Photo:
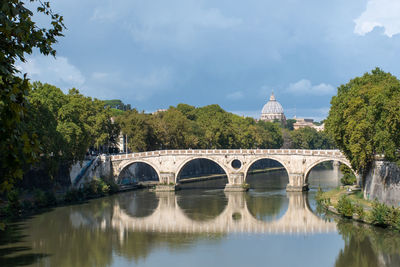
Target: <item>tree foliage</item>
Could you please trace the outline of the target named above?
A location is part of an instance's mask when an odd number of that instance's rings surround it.
[[[366,73],[361,77],[357,77],[353,79],[346,84],[339,87],[337,95],[332,98],[331,103],[331,108],[326,123],[326,128],[335,141],[337,145],[350,161],[354,170],[363,173],[367,171],[375,155],[384,155],[386,160],[399,162],[398,150],[400,146],[400,81],[393,75],[376,68],[370,73]]]
[[[0,131],[0,192],[6,190],[10,190],[16,179],[21,178],[23,173],[22,169],[24,164],[32,162],[38,157],[38,144],[35,136],[26,124],[27,120],[27,109],[29,104],[26,97],[29,90],[29,84],[25,74],[22,78],[17,76],[18,72],[15,65],[17,61],[25,62],[25,56],[32,53],[33,49],[37,48],[44,55],[55,55],[56,51],[54,50],[53,45],[58,37],[62,36],[63,24],[63,17],[51,11],[49,2],[30,0],[34,6],[35,3],[37,13],[42,13],[48,17],[50,21],[48,28],[41,28],[32,20],[33,12],[25,7],[24,2],[20,0],[10,0],[8,1],[2,1],[0,7]]]
[[[257,122],[251,118],[244,118],[234,114],[225,111],[217,105],[211,105],[198,108],[185,104],[180,104],[176,107],[171,107],[166,111],[149,114],[140,113],[136,110],[127,111],[117,118],[123,134],[128,136],[128,142],[129,148],[133,151],[140,151],[162,149],[197,148],[280,148],[283,142],[280,128],[278,124],[267,122]]]
[[[298,149],[332,149],[336,147],[332,139],[328,136],[326,132],[323,131],[319,132],[315,129],[310,127],[304,127],[290,132],[291,144],[291,148]]]
[[[104,108],[104,102],[99,100],[84,96],[76,89],[71,89],[68,94],[64,94],[60,89],[52,85],[35,82],[32,86],[28,99],[31,104],[28,110],[30,131],[35,134],[40,145],[40,160],[48,162],[47,166],[51,166],[50,174],[54,174],[61,162],[66,163],[72,163],[83,159],[89,147],[96,148],[100,146],[115,143],[117,137],[119,133],[119,129],[116,124],[113,124],[111,118],[111,112],[109,108]]]

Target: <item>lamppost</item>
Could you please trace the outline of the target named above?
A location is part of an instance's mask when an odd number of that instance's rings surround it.
[[[127,143],[128,139],[127,134],[124,136],[126,137],[125,140],[125,151],[127,156],[128,152],[128,144],[127,146],[128,142]]]

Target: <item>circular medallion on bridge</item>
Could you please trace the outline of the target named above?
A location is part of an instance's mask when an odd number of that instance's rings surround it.
[[[235,159],[231,162],[231,166],[235,169],[240,169],[242,165],[241,161],[237,159]]]

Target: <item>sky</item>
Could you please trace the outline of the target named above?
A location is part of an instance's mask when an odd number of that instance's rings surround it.
[[[298,117],[313,118],[318,121],[325,119],[329,111],[331,97],[336,94],[337,87],[378,67],[400,78],[400,0],[249,0],[243,1],[219,0],[52,0],[51,4],[54,12],[62,14],[67,28],[56,46],[57,58],[47,57],[35,52],[27,58],[27,63],[18,63],[18,67],[34,81],[42,81],[58,86],[65,92],[74,87],[85,95],[101,99],[119,99],[141,111],[150,112],[183,103],[198,106],[218,104],[226,110],[241,115],[259,118],[263,105],[267,102],[272,91],[283,107],[287,118]],[[39,25],[46,25],[45,17],[36,16]]]

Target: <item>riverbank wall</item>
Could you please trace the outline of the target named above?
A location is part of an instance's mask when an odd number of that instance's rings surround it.
[[[377,199],[380,202],[387,204],[387,205],[400,206],[400,167],[396,163],[379,160],[375,160],[372,165],[364,180],[364,198],[371,200]]]

